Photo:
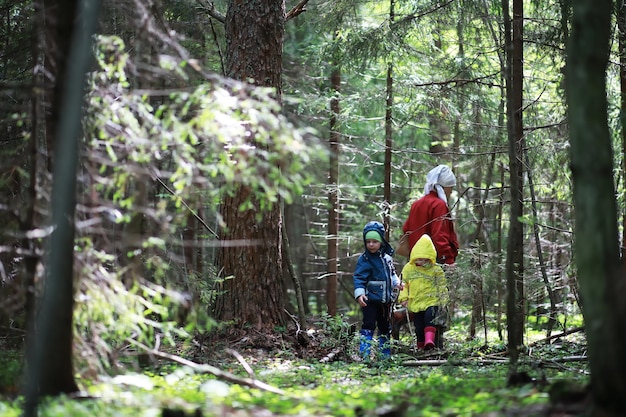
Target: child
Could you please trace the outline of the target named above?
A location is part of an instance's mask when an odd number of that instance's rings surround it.
[[[397,293],[402,287],[401,282],[397,274],[392,260],[393,250],[384,237],[384,227],[380,222],[372,221],[366,224],[363,231],[365,250],[358,260],[353,274],[354,288],[354,297],[361,307],[363,316],[363,320],[360,335],[360,354],[364,359],[368,360],[374,332],[378,327],[378,340],[381,354],[385,359],[390,357],[389,337],[390,333],[390,318],[391,308]]]
[[[443,268],[435,263],[437,255],[435,247],[429,235],[423,234],[412,248],[409,261],[404,267],[401,274],[404,286],[397,300],[412,313],[416,333],[418,350],[429,350],[435,347],[442,347],[441,342],[437,344],[437,331],[441,333],[442,327],[438,329],[435,320],[439,311],[447,304],[449,299],[446,279]]]

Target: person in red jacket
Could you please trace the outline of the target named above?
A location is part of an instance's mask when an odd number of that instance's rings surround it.
[[[409,245],[411,249],[423,234],[429,234],[435,246],[437,254],[437,263],[453,266],[458,253],[459,244],[447,200],[456,184],[456,179],[454,174],[447,165],[438,165],[427,174],[424,190],[424,196],[413,202],[407,219],[403,226],[403,233],[409,233]]]

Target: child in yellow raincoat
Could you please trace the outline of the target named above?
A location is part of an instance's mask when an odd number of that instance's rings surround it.
[[[404,283],[404,287],[397,300],[412,313],[416,333],[418,350],[428,350],[442,347],[440,339],[442,328],[438,325],[439,315],[448,303],[449,297],[446,278],[443,268],[436,263],[436,249],[429,235],[423,234],[418,240],[411,250],[409,262],[403,268],[401,278]]]

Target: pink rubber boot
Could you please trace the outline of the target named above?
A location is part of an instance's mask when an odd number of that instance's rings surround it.
[[[428,326],[424,328],[425,337],[424,350],[430,350],[434,348],[435,344],[436,328],[432,326]]]

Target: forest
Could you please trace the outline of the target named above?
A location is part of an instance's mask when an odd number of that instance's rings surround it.
[[[623,260],[626,237],[626,9],[623,3],[603,0],[215,0],[1,0],[0,5],[0,195],[0,416],[530,416],[621,416],[626,408],[626,273]],[[416,350],[412,325],[402,327],[388,358],[376,349],[365,359],[359,349],[362,312],[354,296],[353,272],[364,249],[364,225],[379,221],[392,248],[398,244],[412,203],[423,195],[427,172],[439,165],[450,166],[457,179],[448,202],[460,247],[454,268],[446,269],[450,322],[441,346],[431,351]],[[392,261],[399,272],[409,259],[395,254]]]

